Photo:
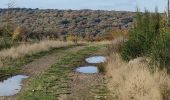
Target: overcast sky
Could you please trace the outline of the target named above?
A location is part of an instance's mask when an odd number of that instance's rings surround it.
[[[150,10],[151,11],[153,11],[155,8],[157,6],[160,12],[161,10],[161,12],[165,11],[166,5],[166,1],[168,0],[15,0],[16,2],[16,7],[25,8],[32,8],[49,9],[95,9],[108,10],[131,11],[135,11],[137,6],[142,10],[144,10],[146,8]],[[0,8],[6,8],[9,0],[0,0]]]

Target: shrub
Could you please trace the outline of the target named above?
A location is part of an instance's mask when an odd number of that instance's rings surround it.
[[[136,58],[142,56],[146,56],[151,57],[154,64],[159,65],[161,69],[166,67],[166,68],[170,69],[168,67],[170,64],[169,62],[170,58],[170,53],[169,55],[170,47],[170,37],[169,32],[170,32],[168,28],[167,20],[157,12],[157,9],[155,13],[150,13],[147,11],[143,14],[138,12],[136,16],[136,21],[134,27],[130,32],[128,40],[123,45],[121,55],[124,60],[128,60]]]
[[[161,69],[166,68],[169,70],[170,70],[169,66],[170,64],[170,52],[169,54],[170,50],[170,34],[168,33],[164,33],[166,34],[163,34],[156,38],[152,47],[152,48],[151,52],[152,51],[150,55],[152,57],[153,61],[157,61]]]
[[[106,66],[105,68],[104,64],[99,64],[98,66],[99,72],[105,74],[106,72]]]
[[[151,48],[151,46],[153,43],[153,41],[158,34],[159,36],[160,22],[160,16],[157,12],[153,14],[148,13],[148,11],[147,11],[143,14],[139,12],[138,12],[136,16],[136,21],[134,27],[130,32],[129,38],[127,42],[123,45],[123,49],[122,54],[123,59],[128,60],[144,55],[146,55],[150,52]]]
[[[0,50],[4,49],[5,47],[6,49],[9,48],[13,46],[13,42],[10,37],[5,37],[7,38],[2,37],[4,38],[1,38],[0,43]]]
[[[17,39],[21,38],[22,30],[22,28],[18,26],[14,31],[12,34],[12,38],[13,42],[15,40],[19,40]]]
[[[69,34],[68,35],[67,40],[70,41],[71,41],[76,44],[77,44],[78,40],[78,36],[77,38],[76,34],[71,33]]]

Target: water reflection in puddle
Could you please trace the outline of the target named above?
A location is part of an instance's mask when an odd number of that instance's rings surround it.
[[[99,73],[99,71],[97,67],[95,66],[81,66],[83,67],[78,67],[76,70],[76,72],[87,74],[90,74]]]
[[[22,75],[18,75],[11,77],[6,80],[0,82],[0,96],[11,96],[16,94],[21,90],[22,84],[21,83],[23,79],[28,78],[28,76]]]
[[[94,56],[92,57],[86,58],[86,62],[95,64],[100,63],[104,63],[106,61],[106,57],[102,56]]]

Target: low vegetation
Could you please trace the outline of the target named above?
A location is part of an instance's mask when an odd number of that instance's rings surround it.
[[[66,42],[51,40],[44,40],[37,43],[29,44],[22,44],[16,47],[13,47],[9,49],[5,49],[1,51],[0,50],[0,55],[1,59],[10,58],[10,59],[14,59],[26,56],[26,55],[30,55],[40,52],[47,51],[54,48],[58,48],[65,47],[70,45],[74,45],[73,44],[72,42]]]
[[[109,84],[108,82],[108,87],[110,90],[115,100],[169,100],[170,98],[170,77],[167,73],[166,71],[161,71],[157,70],[156,72],[152,73],[149,68],[149,64],[145,58],[139,58],[132,60],[128,63],[123,61],[120,56],[119,54],[113,53],[110,57],[107,67],[107,74],[110,79]]]
[[[7,20],[6,22],[7,15],[6,17],[7,10],[10,16],[11,17],[9,17],[11,21],[9,27],[10,25],[13,33],[17,28],[17,26],[19,30],[22,30],[22,33],[19,39],[26,40],[30,38],[35,39],[43,39],[44,37],[59,38],[61,39],[65,37],[70,33],[73,33],[84,39],[89,40],[94,40],[98,37],[99,38],[103,36],[106,32],[111,30],[113,27],[117,28],[121,27],[125,28],[127,27],[131,27],[133,20],[133,16],[134,14],[130,12],[104,11],[100,10],[97,11],[93,10],[59,10],[51,9],[47,10],[35,9],[13,8],[9,9],[0,9],[0,20],[1,25],[0,26],[0,36],[3,34],[5,25],[6,25]]]
[[[71,88],[69,82],[74,81],[70,79],[73,76],[70,76],[73,70],[79,65],[81,65],[87,55],[93,54],[98,50],[100,46],[89,46],[91,47],[86,47],[81,50],[77,51],[79,52],[71,51],[65,51],[62,53],[66,54],[53,65],[51,67],[49,70],[42,74],[37,77],[30,78],[28,81],[33,84],[26,87],[23,91],[18,97],[18,100],[33,100],[37,99],[50,100],[54,100],[58,99],[61,95],[65,95],[66,97],[65,99],[75,98],[76,97],[71,97],[72,91],[69,89]],[[87,94],[83,94],[81,95],[85,95]]]
[[[137,12],[135,19],[133,17],[135,13],[126,12],[104,11],[82,10],[78,11],[74,10],[47,10],[10,8],[12,9],[0,9],[0,18],[4,19],[0,21],[2,23],[0,26],[0,80],[7,76],[20,73],[22,66],[36,59],[49,54],[60,52],[61,58],[59,59],[51,66],[43,73],[33,76],[27,80],[28,84],[17,97],[21,100],[33,100],[38,99],[47,100],[56,100],[62,95],[68,96],[69,99],[72,91],[69,84],[72,76],[70,76],[76,66],[81,65],[87,55],[93,54],[101,48],[101,44],[104,48],[108,42],[102,40],[113,40],[112,44],[108,48],[108,52],[109,58],[107,64],[98,64],[100,73],[97,75],[104,79],[103,75],[107,75],[108,80],[107,86],[110,91],[111,99],[120,100],[170,100],[170,47],[170,28],[166,17],[156,11],[154,14],[147,11],[145,13]],[[108,92],[103,80],[102,86],[105,90],[99,90],[95,87],[97,90],[99,95],[106,96]],[[78,42],[82,41],[91,41],[80,48],[78,46]],[[11,17],[5,20],[5,14],[9,13]],[[77,52],[74,47],[72,51],[67,48],[77,46]],[[94,41],[103,41],[100,43],[96,43],[90,44]],[[39,42],[30,43],[31,40]],[[50,40],[42,40],[47,37]],[[63,50],[64,47],[69,50]]]
[[[72,42],[64,42],[52,40],[43,40],[41,41],[36,43],[28,44],[30,43],[25,43],[15,47],[15,46],[8,49],[1,50],[0,53],[0,80],[15,74],[24,73],[23,69],[22,71],[22,66],[31,62],[34,60],[46,55],[48,55],[54,52],[58,51],[58,52],[75,46],[74,45]]]
[[[170,98],[170,79],[169,72],[170,64],[169,66],[170,56],[169,52],[170,50],[170,44],[169,26],[167,22],[167,18],[165,16],[161,16],[158,12],[152,13],[150,13],[147,11],[143,14],[139,12],[137,13],[135,22],[134,26],[129,32],[127,39],[119,38],[113,41],[112,46],[108,49],[112,52],[110,52],[110,56],[107,67],[107,71],[106,73],[109,79],[108,86],[109,90],[110,88],[111,93],[115,100],[169,100]]]
[[[100,73],[105,74],[106,72],[106,68],[104,64],[99,64],[98,67]]]
[[[168,24],[166,19],[165,16],[161,16],[158,12],[153,13],[149,13],[147,10],[144,14],[142,14],[139,12],[137,13],[136,18],[136,24],[135,24],[133,29],[131,30],[129,34],[128,41],[127,41],[123,44],[122,51],[121,55],[123,59],[128,60],[143,56],[146,56],[152,58],[153,64],[154,64],[162,69],[167,68],[165,69],[169,69],[170,63],[169,64],[170,58],[170,52],[169,54],[170,48],[170,33]]]

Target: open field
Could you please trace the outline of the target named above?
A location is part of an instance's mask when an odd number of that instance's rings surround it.
[[[77,10],[37,9],[17,8],[13,7],[14,3],[9,1],[8,9],[0,9],[0,18],[2,18],[0,28],[0,100],[170,100],[170,26],[169,13],[160,13],[156,7],[155,12],[150,12],[146,9],[144,13],[137,9],[137,12],[133,12],[94,10]],[[168,1],[168,9],[170,4],[169,0]]]

